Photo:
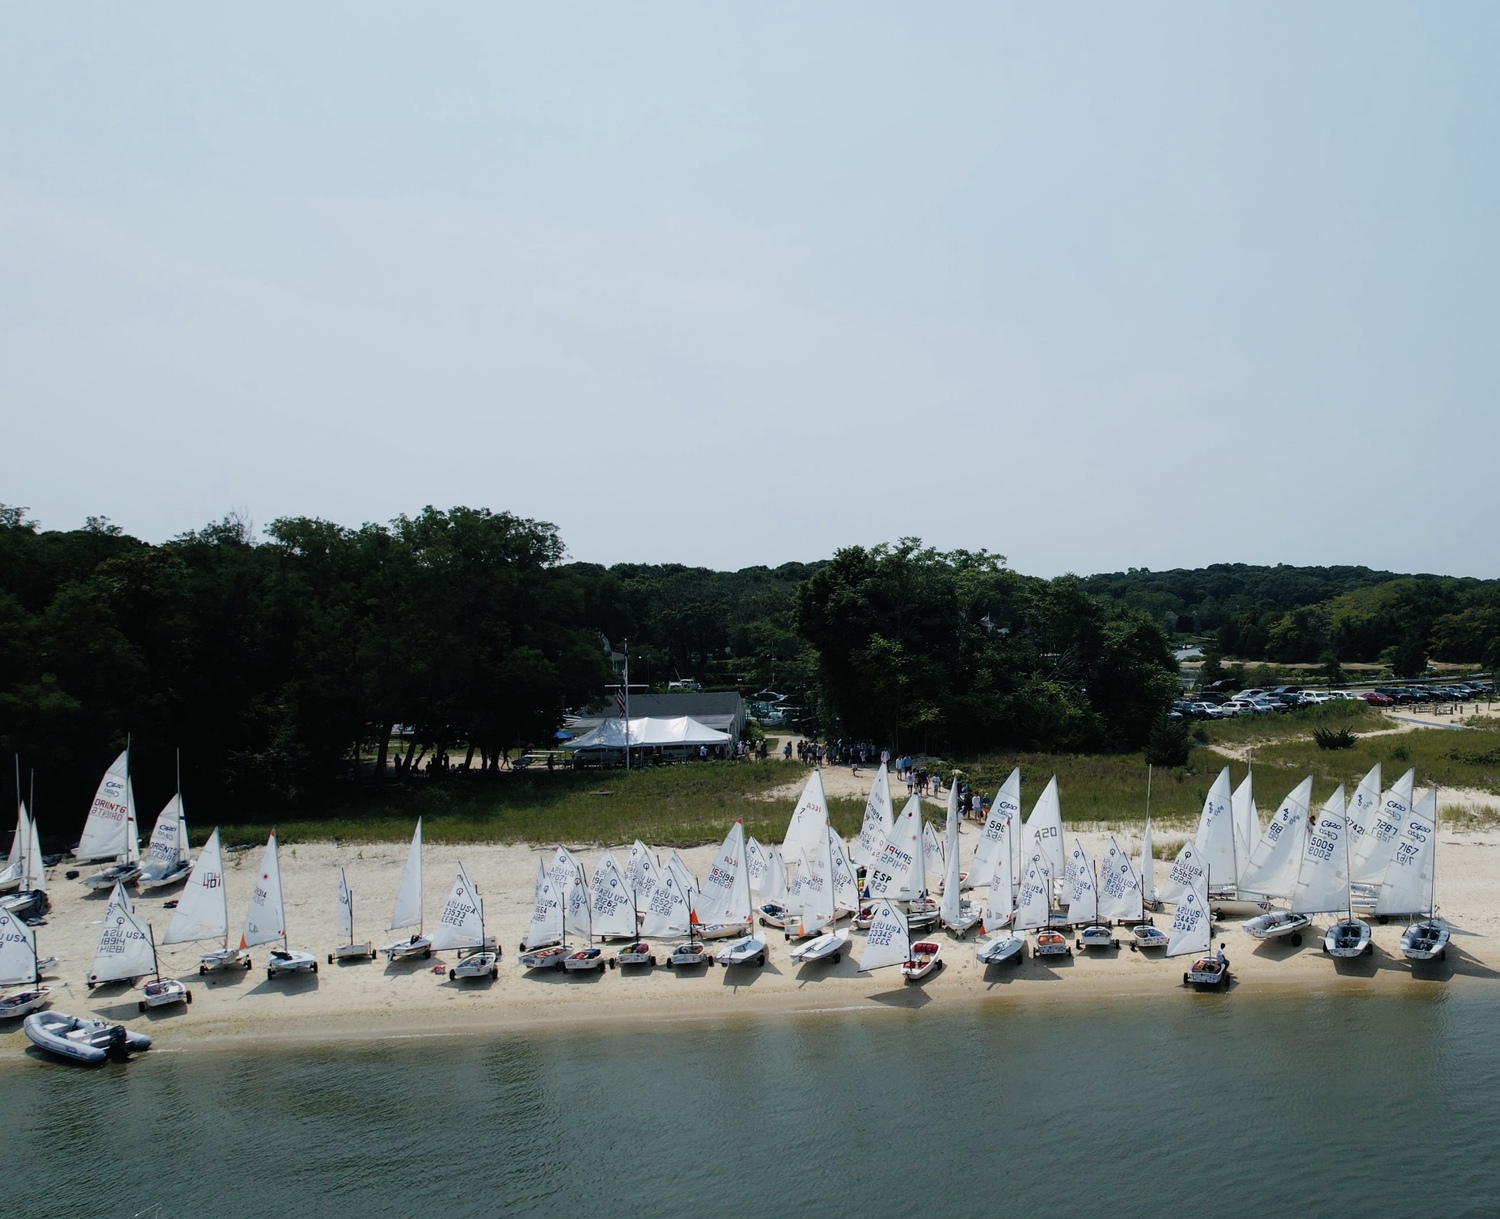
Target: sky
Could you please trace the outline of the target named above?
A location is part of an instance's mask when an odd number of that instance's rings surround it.
[[[733,567],[827,557],[838,547],[916,536],[941,549],[989,549],[1031,574],[1279,561],[1500,576],[1490,501],[1500,446],[1493,387],[1500,281],[1497,241],[1500,9],[1493,5],[527,4],[0,5],[0,499],[59,529],[99,514],[154,542],[238,512],[258,522],[305,514],[353,525],[462,503],[556,523],[573,558]]]

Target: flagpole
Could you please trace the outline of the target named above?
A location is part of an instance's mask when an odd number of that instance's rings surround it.
[[[624,640],[623,644],[624,652],[624,672],[623,676],[624,710],[625,768],[628,772],[630,768],[629,713],[629,671],[628,640]]]

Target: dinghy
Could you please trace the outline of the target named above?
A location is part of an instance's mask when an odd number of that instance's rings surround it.
[[[991,938],[979,941],[976,947],[976,959],[982,967],[1009,961],[1018,966],[1024,958],[1026,941],[1024,936],[1008,931],[1003,931]]]
[[[919,981],[942,969],[941,945],[938,941],[923,940],[912,943],[908,958],[901,968],[902,975],[907,982]]]
[[[590,946],[573,951],[564,958],[564,970],[571,972],[593,972],[604,973],[607,968],[602,949],[596,946]]]
[[[150,937],[145,927],[135,917],[130,899],[122,885],[117,883],[109,899],[101,925],[101,932],[94,961],[86,980],[88,990],[110,982],[135,980],[154,971],[154,955]]]
[[[752,933],[726,943],[714,957],[720,966],[764,966],[766,962],[767,942],[762,936]],[[809,942],[809,946],[818,942],[814,940]],[[846,939],[848,933],[844,932]]]
[[[789,895],[785,862],[778,846],[773,845],[765,851],[765,869],[762,876],[757,913],[759,924],[763,927],[784,928],[787,917],[786,901]]]
[[[1344,913],[1344,917],[1332,926],[1323,938],[1322,949],[1325,954],[1346,959],[1373,952],[1368,924],[1354,916],[1352,890],[1349,878],[1349,837],[1346,824],[1345,788],[1341,783],[1325,803],[1315,823],[1310,827],[1289,909],[1295,914]]]
[[[164,806],[155,823],[145,856],[135,882],[139,891],[147,891],[169,887],[187,880],[192,868],[188,842],[188,834],[181,797],[179,776],[179,791]]]
[[[715,904],[714,909],[721,917],[733,921],[743,919],[746,932],[725,945],[716,955],[716,962],[722,966],[765,966],[768,946],[764,937],[750,930],[751,892],[750,888],[751,878],[746,852],[746,866],[738,868],[738,878],[731,878],[735,892],[732,896],[726,895]],[[738,820],[721,855],[721,868],[733,869],[733,852],[729,850],[736,833],[741,828]],[[723,883],[714,879],[712,872],[705,888]]]
[[[559,845],[554,855],[551,868],[546,868],[539,859],[536,872],[533,915],[528,930],[521,943],[522,953],[518,961],[525,970],[552,969],[560,971],[566,969],[566,961],[576,950],[567,943],[569,931],[579,930],[586,939],[589,934],[587,919],[588,902],[587,889],[583,884],[581,867],[566,849]],[[653,898],[667,888],[676,893],[676,881],[664,871]],[[576,922],[581,916],[581,929]]]
[[[1053,775],[1037,801],[1023,828],[1023,842],[1040,851],[1045,862],[1048,877],[1060,885],[1066,863],[1059,795],[1056,776]]]
[[[414,927],[418,929],[407,938],[391,943],[379,949],[386,955],[388,965],[400,960],[415,958],[429,959],[432,952],[432,940],[423,932],[422,822],[419,817],[411,842],[401,882],[394,903],[390,930],[399,930]]]
[[[1099,922],[1099,896],[1097,872],[1092,858],[1076,839],[1069,856],[1065,888],[1069,896],[1068,922],[1075,927],[1082,927],[1075,939],[1075,948],[1080,951],[1087,949],[1117,949],[1119,944],[1108,927]]]
[[[1049,955],[1072,955],[1072,950],[1065,936],[1050,927],[1052,879],[1048,870],[1047,859],[1038,843],[1022,874],[1021,884],[1017,896],[1013,926],[1016,932],[1036,931],[1033,958]]]
[[[1187,891],[1176,904],[1166,956],[1170,957],[1193,954],[1195,958],[1183,976],[1183,984],[1198,987],[1227,987],[1229,979],[1228,960],[1223,953],[1223,947],[1211,955],[1212,917],[1208,899],[1208,876],[1205,868],[1193,878]]]
[[[714,964],[714,960],[708,953],[705,945],[697,941],[690,941],[689,943],[678,945],[667,958],[665,964],[668,969],[689,968]]]
[[[341,867],[336,903],[336,925],[341,941],[327,956],[327,963],[375,959],[377,953],[371,941],[358,942],[354,941],[353,894],[348,885],[345,870]]]
[[[151,1038],[121,1025],[95,1019],[74,1016],[58,1012],[44,1011],[27,1016],[23,1026],[27,1037],[39,1048],[62,1058],[92,1065],[102,1063],[109,1059],[124,1060],[134,1053],[143,1052],[151,1047]]]
[[[1037,932],[1033,952],[1034,958],[1052,955],[1065,955],[1069,957],[1073,956],[1073,948],[1068,942],[1067,937],[1058,930],[1048,929]]]
[[[1278,938],[1287,938],[1295,946],[1300,946],[1303,939],[1302,932],[1312,924],[1309,916],[1283,911],[1273,911],[1249,920],[1242,924],[1242,929],[1254,938],[1262,941]]]
[[[1266,898],[1290,899],[1296,890],[1301,862],[1307,846],[1312,779],[1309,775],[1290,792],[1265,829],[1253,852],[1241,880],[1241,888]],[[1259,940],[1286,938],[1295,946],[1301,946],[1303,931],[1311,924],[1306,912],[1269,910],[1243,923],[1244,932]]]
[[[1146,916],[1141,885],[1129,857],[1112,835],[1097,869],[1097,904],[1099,921],[1107,927],[1113,924],[1134,925],[1149,921]]]
[[[806,940],[822,936],[835,922],[832,833],[825,821],[819,839],[813,849],[803,849],[788,899],[788,915],[783,929],[786,940]]]
[[[606,942],[623,940],[634,941],[637,935],[638,925],[633,893],[629,882],[612,855],[607,851],[595,867],[589,882],[590,923],[593,935]]]
[[[1170,939],[1164,932],[1150,924],[1141,924],[1132,928],[1132,942],[1130,946],[1132,951],[1155,949],[1166,949],[1169,945]]]
[[[835,930],[829,930],[809,940],[803,941],[790,951],[791,958],[801,964],[807,964],[827,960],[834,964],[839,963],[842,953],[846,951],[850,936],[849,928]]]
[[[216,827],[194,864],[186,886],[178,902],[163,940],[164,945],[222,938],[222,948],[202,956],[198,969],[200,975],[232,969],[251,969],[251,957],[244,947],[229,947],[227,897],[219,832]]]
[[[262,854],[259,871],[248,906],[246,921],[240,944],[242,950],[280,940],[282,947],[270,949],[267,964],[267,980],[271,981],[286,973],[318,973],[318,960],[311,952],[290,949],[287,932],[276,835],[272,830]]]
[[[573,950],[567,946],[557,944],[521,954],[518,959],[523,968],[529,970],[549,969],[563,970],[566,958]]]
[[[1010,881],[1010,866],[1003,850],[997,857],[995,870],[990,875],[987,895],[982,914],[981,933],[983,937],[976,947],[976,959],[981,966],[1011,962],[1019,966],[1024,957],[1026,944],[1024,932],[1012,928],[1015,916],[1014,896]],[[1004,842],[1009,835],[1008,825],[1003,835],[997,835],[997,840]],[[1013,772],[1012,779],[1019,785],[1019,773]]]
[[[16,862],[16,892],[0,900],[0,910],[5,910],[18,920],[25,922],[39,921],[50,909],[44,863],[35,821],[19,801],[17,841],[12,847]]]
[[[1235,793],[1231,791],[1230,767],[1224,766],[1204,801],[1194,842],[1198,854],[1207,870],[1210,900],[1216,914],[1254,915],[1261,907],[1257,901],[1242,899],[1238,887],[1242,869],[1239,854],[1240,837],[1247,827],[1236,822]]]
[[[17,1019],[43,1008],[50,1002],[51,988],[41,983],[42,963],[37,956],[36,931],[8,912],[0,909],[0,986],[23,986],[24,990],[0,997],[0,1021]]]
[[[457,962],[448,972],[449,981],[489,977],[492,982],[498,979],[499,946],[494,938],[485,934],[483,900],[460,861],[456,866],[454,883],[445,902],[432,937],[433,948],[439,951],[458,950]]]
[[[983,910],[976,904],[961,897],[964,886],[960,867],[958,786],[956,781],[950,785],[945,824],[944,855],[944,871],[940,912],[940,922],[956,939],[963,940],[981,920]]]
[[[1020,809],[1020,770],[1016,767],[1001,787],[992,803],[977,845],[968,875],[973,887],[1004,887],[1007,891],[1007,900],[1013,898],[1020,871],[1018,814]]]
[[[1140,871],[1140,882],[1144,908],[1155,911],[1164,908],[1154,881],[1154,865],[1152,831],[1152,824],[1148,814],[1142,837],[1142,849]],[[1148,788],[1150,782],[1148,768]]]
[[[910,944],[905,916],[893,900],[883,898],[874,908],[860,963],[860,972],[866,972],[903,964],[910,958]]]
[[[1352,958],[1373,953],[1374,949],[1371,940],[1371,927],[1363,920],[1351,916],[1332,925],[1324,936],[1323,949],[1326,954],[1341,958]]]
[[[629,966],[645,966],[654,967],[657,959],[652,952],[651,946],[647,941],[641,940],[618,950],[611,961],[611,965],[623,968]]]
[[[129,743],[105,773],[97,790],[79,842],[73,851],[76,862],[90,862],[110,858],[115,861],[112,865],[84,879],[84,884],[91,889],[112,889],[116,883],[128,883],[138,875],[140,853],[137,822],[129,771]]]
[[[1383,880],[1375,908],[1377,916],[1384,918],[1425,908],[1426,916],[1408,925],[1399,940],[1403,957],[1411,961],[1444,960],[1452,930],[1445,920],[1436,915],[1435,894],[1435,856],[1438,822],[1436,789],[1432,788],[1409,810],[1390,865]]]
[[[752,906],[742,820],[737,819],[726,836],[705,877],[694,906],[698,939],[740,939],[749,935],[752,927]]]

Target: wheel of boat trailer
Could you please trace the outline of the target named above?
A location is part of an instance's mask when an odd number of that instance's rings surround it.
[[[565,968],[563,959],[556,960],[554,967],[555,971],[561,972]]]
[[[1327,944],[1325,940],[1321,946],[1321,951],[1326,955],[1330,952]]]
[[[617,963],[615,958],[610,958],[608,962],[608,966],[611,970],[615,968]]]
[[[1439,951],[1437,959],[1440,961],[1446,961],[1446,947],[1445,947]]]
[[[327,963],[331,965],[333,962],[333,954],[329,953],[331,954],[327,954]]]
[[[1303,943],[1303,938],[1300,932],[1294,932],[1289,938],[1293,946],[1299,946]]]
[[[768,925],[766,920],[763,916],[759,920],[759,926],[765,927]]]
[[[1076,946],[1081,952],[1082,947],[1081,939],[1076,942]]]
[[[247,956],[244,965],[244,969],[248,972],[252,966],[252,959]],[[372,960],[374,955],[372,952]]]
[[[427,948],[422,952],[423,959],[430,959],[431,955],[431,949]]]
[[[1067,955],[1072,958],[1073,953],[1074,952],[1070,949],[1067,950]]]
[[[763,968],[766,963],[766,955],[762,952],[757,958],[757,965]]]
[[[140,1013],[145,1013],[147,1005],[144,1000],[138,1001],[138,1009]]]
[[[312,963],[312,972],[316,975],[319,970],[318,964],[315,959]]]
[[[669,957],[666,961],[666,968],[670,969],[674,968],[673,960]]]
[[[275,973],[272,969],[268,967],[267,972],[267,977],[268,981],[274,981],[275,977]]]
[[[655,967],[657,963],[656,959],[653,955],[648,958],[649,964],[651,967]]]
[[[598,966],[598,972],[602,974],[606,971],[606,966],[604,962],[601,962]]]
[[[837,965],[840,961],[840,954],[836,952],[833,955],[831,959],[833,964]]]
[[[198,971],[201,976],[205,976],[207,971],[206,966],[200,964]]]
[[[1364,955],[1373,955],[1373,943],[1367,943],[1364,950]]]
[[[1388,924],[1388,916],[1382,915],[1378,915],[1377,920],[1379,925],[1383,926]]]
[[[492,981],[498,981],[498,965],[492,967],[490,974]]]
[[[456,981],[456,972],[454,969],[450,968],[448,972],[448,976],[450,981]]]
[[[372,960],[376,959],[377,955],[377,951],[373,949],[368,952],[368,959]]]
[[[1133,941],[1129,947],[1131,952],[1137,952],[1137,946]]]
[[[1190,976],[1188,972],[1184,972],[1183,977],[1183,984],[1187,986],[1190,982]]]

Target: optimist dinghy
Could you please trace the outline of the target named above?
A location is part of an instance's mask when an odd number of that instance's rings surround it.
[[[708,954],[706,947],[703,943],[694,941],[676,946],[665,962],[667,969],[682,968],[693,968],[701,965],[710,966],[714,964],[714,958]]]
[[[911,982],[919,981],[942,969],[941,944],[932,940],[923,940],[912,943],[908,957],[901,967],[902,974],[906,981]]]
[[[1169,937],[1159,929],[1150,924],[1141,924],[1132,928],[1132,941],[1130,945],[1131,951],[1154,949],[1165,949],[1169,943]]]
[[[729,942],[717,953],[715,959],[720,966],[754,965],[763,967],[766,962],[767,942],[762,936],[751,933]],[[819,942],[813,939],[807,946]],[[847,938],[847,931],[842,934]]]
[[[46,1011],[27,1016],[23,1026],[27,1037],[38,1047],[59,1057],[91,1065],[102,1063],[109,1059],[124,1060],[134,1053],[147,1051],[152,1045],[150,1037],[118,1024],[56,1012]]]
[[[408,939],[397,941],[385,946],[380,950],[386,954],[388,963],[417,957],[429,959],[432,951],[432,939],[423,933],[422,828],[420,817],[414,832],[400,886],[394,904],[390,929],[399,930],[415,926],[417,930]]]
[[[618,950],[610,963],[611,967],[642,966],[655,967],[656,959],[648,941],[638,941]]]
[[[1400,946],[1403,956],[1410,961],[1444,960],[1451,933],[1448,923],[1436,915],[1435,892],[1435,858],[1437,819],[1437,790],[1431,789],[1409,812],[1376,901],[1376,913],[1383,918],[1421,908],[1425,897],[1426,916],[1409,925],[1401,935]]]
[[[186,886],[178,902],[163,940],[164,945],[222,938],[223,947],[202,955],[198,969],[200,975],[227,970],[249,970],[253,961],[244,946],[229,947],[227,901],[219,833],[216,827],[194,865]]]
[[[602,949],[596,946],[588,946],[574,951],[564,958],[564,969],[568,972],[596,972],[603,974],[607,968]]]
[[[0,998],[0,1020],[18,1019],[44,1007],[50,1002],[51,988],[40,983],[43,964],[52,965],[55,961],[42,962],[37,956],[36,931],[0,908],[0,985],[26,987],[22,991]]]
[[[498,963],[501,954],[496,938],[485,934],[483,900],[461,862],[456,866],[455,880],[439,918],[437,928],[432,937],[433,947],[437,950],[457,949],[458,961],[448,971],[449,980],[488,978],[498,980]]]
[[[1056,930],[1049,929],[1039,931],[1036,936],[1033,957],[1038,958],[1051,955],[1065,955],[1071,957],[1073,953],[1073,948],[1068,942],[1066,936]]]
[[[552,945],[534,951],[521,954],[518,959],[521,966],[525,969],[530,970],[551,968],[560,971],[564,969],[567,956],[574,950],[570,947],[561,945]]]
[[[1217,953],[1210,953],[1212,928],[1211,915],[1208,899],[1208,876],[1205,868],[1198,871],[1189,881],[1175,908],[1167,956],[1193,955],[1194,959],[1183,977],[1184,985],[1199,987],[1227,986],[1229,978],[1228,962],[1221,945]]]
[[[802,964],[806,964],[826,960],[836,964],[840,961],[842,952],[846,950],[850,934],[848,929],[832,930],[799,944],[791,950],[790,955],[792,959]]]

